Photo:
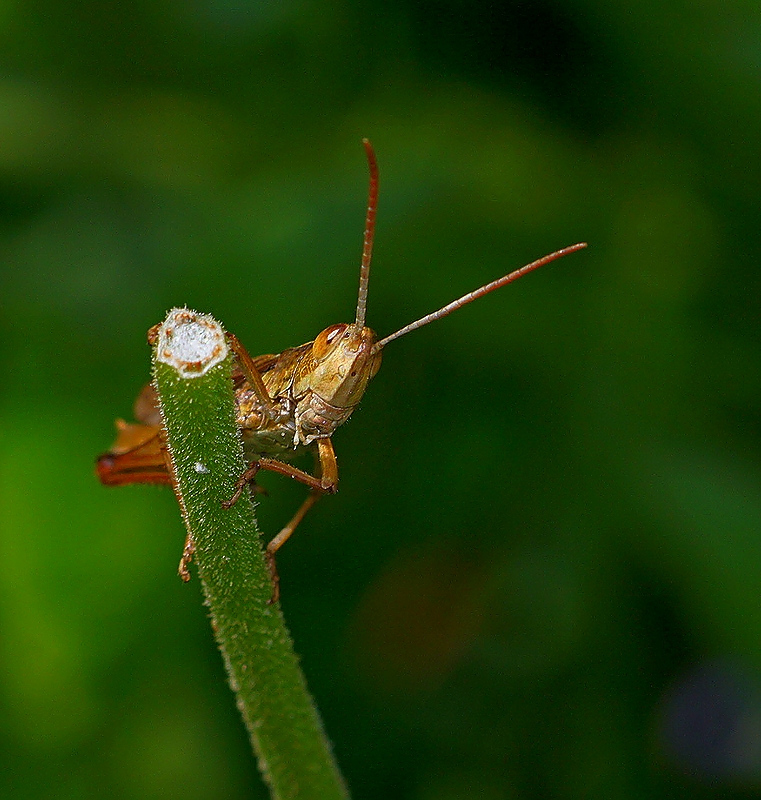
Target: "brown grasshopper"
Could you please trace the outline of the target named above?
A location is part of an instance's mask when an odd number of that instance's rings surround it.
[[[374,331],[365,326],[369,274],[374,235],[379,179],[377,161],[369,140],[364,140],[370,178],[356,315],[354,323],[333,324],[321,332],[314,340],[274,355],[252,357],[233,334],[226,334],[238,364],[233,374],[239,425],[249,466],[240,479],[234,494],[223,506],[231,507],[260,470],[269,470],[293,478],[311,490],[289,523],[268,543],[266,554],[273,581],[273,602],[279,594],[275,555],[320,496],[338,491],[338,468],[331,435],[347,420],[361,400],[368,383],[380,367],[382,351],[389,342],[438,319],[552,261],[587,246],[581,242],[549,254],[467,294],[379,340]],[[135,483],[172,484],[168,455],[162,441],[161,420],[154,388],[149,383],[134,403],[135,425],[117,419],[117,439],[111,450],[97,459],[97,475],[103,484],[113,486]],[[314,476],[288,463],[307,450],[315,455],[316,468]],[[188,566],[194,551],[193,541],[187,539],[179,569],[182,579],[189,580]],[[155,329],[150,329],[149,342],[155,337]]]

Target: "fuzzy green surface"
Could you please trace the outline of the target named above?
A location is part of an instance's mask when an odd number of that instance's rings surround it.
[[[348,797],[306,686],[279,606],[267,604],[273,590],[264,560],[252,505],[246,493],[229,511],[220,504],[232,496],[236,480],[245,467],[240,439],[235,423],[230,356],[203,376],[183,380],[172,367],[154,361],[154,373],[167,433],[167,438],[178,481],[178,495],[187,526],[196,542],[195,562],[200,575],[214,630],[262,771],[274,798],[328,799]]]

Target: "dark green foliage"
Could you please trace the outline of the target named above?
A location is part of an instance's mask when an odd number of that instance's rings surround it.
[[[0,797],[250,799],[260,781],[200,603],[199,581],[184,585],[175,575],[184,533],[172,492],[143,486],[107,491],[92,478],[92,458],[111,444],[113,417],[130,417],[132,400],[149,376],[145,331],[170,307],[185,303],[215,313],[254,354],[277,352],[353,316],[366,192],[361,136],[372,138],[381,167],[381,197],[367,322],[382,334],[541,254],[582,239],[591,247],[390,346],[359,410],[334,439],[342,477],[338,495],[321,501],[279,556],[285,613],[307,678],[354,796],[366,800],[744,798],[759,793],[758,703],[761,662],[761,269],[761,120],[758,79],[759,6],[723,0],[700,3],[294,3],[5,3],[0,22],[0,318],[4,357],[0,393]],[[266,475],[258,515],[266,537],[278,531],[304,497],[302,486]]]

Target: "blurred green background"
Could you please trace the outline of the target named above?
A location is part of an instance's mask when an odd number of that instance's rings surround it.
[[[591,247],[392,345],[360,409],[334,439],[342,471],[340,494],[321,502],[279,557],[285,614],[339,760],[356,798],[439,800],[538,798],[724,798],[761,796],[761,363],[760,356],[761,10],[756,2],[607,3],[582,0],[523,2],[229,2],[214,0],[69,3],[0,3],[0,585],[0,796],[18,798],[245,798],[265,796],[201,606],[198,580],[184,586],[175,575],[184,534],[172,492],[150,487],[102,488],[92,475],[93,458],[111,445],[113,418],[127,416],[150,367],[144,332],[176,304],[213,313],[257,355],[300,344],[328,325],[353,318],[367,179],[361,136],[371,137],[381,163],[381,193],[368,323],[382,335],[545,252],[585,239]],[[277,532],[303,495],[292,482],[268,475],[260,518],[266,532]]]

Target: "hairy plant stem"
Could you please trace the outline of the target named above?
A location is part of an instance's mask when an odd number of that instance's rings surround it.
[[[269,605],[272,587],[264,559],[252,503],[247,493],[228,511],[221,504],[230,498],[245,467],[241,440],[235,419],[235,404],[231,377],[232,361],[221,326],[208,316],[176,308],[154,332],[154,375],[175,481],[175,489],[188,532],[216,638],[263,776],[275,799],[318,800],[346,799],[348,795],[297,661],[279,605]]]

